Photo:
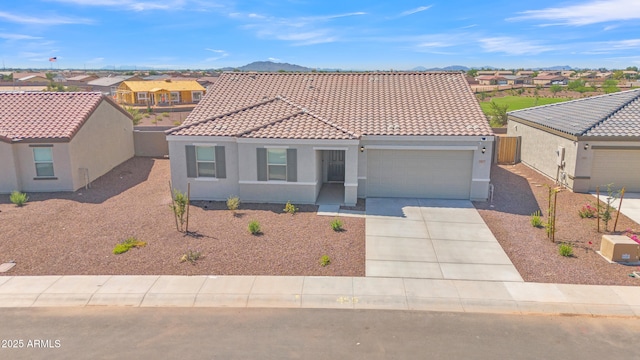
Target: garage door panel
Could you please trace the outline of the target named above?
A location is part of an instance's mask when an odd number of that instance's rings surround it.
[[[606,189],[606,184],[613,183],[614,188],[618,189],[624,187],[627,192],[640,192],[640,150],[627,150],[600,149],[594,150],[591,177],[591,185],[590,190],[595,191],[596,187],[600,186],[601,190]]]
[[[470,194],[473,152],[468,151],[414,150],[378,150],[373,149],[368,150],[367,159],[368,172],[367,177],[367,197],[412,197],[458,199],[468,199]]]

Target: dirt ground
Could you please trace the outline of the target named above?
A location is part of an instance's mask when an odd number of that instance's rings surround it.
[[[11,271],[0,275],[86,275],[90,274],[217,275],[297,275],[364,276],[365,263],[364,218],[343,218],[345,232],[334,232],[330,226],[332,218],[316,216],[316,205],[299,206],[299,212],[292,215],[283,212],[284,204],[242,204],[235,215],[227,209],[225,202],[194,202],[189,215],[189,236],[176,231],[169,189],[169,161],[163,159],[133,158],[94,182],[91,188],[70,193],[30,193],[28,203],[23,207],[17,207],[9,202],[8,196],[0,196],[0,263],[14,260],[17,264]],[[123,254],[115,255],[111,252],[116,244],[131,236],[148,243],[146,247],[132,249]],[[200,251],[203,257],[193,265],[179,260],[189,249]],[[250,235],[247,223],[256,219],[261,224],[262,234],[258,236]],[[329,256],[332,263],[324,268],[318,262],[324,254]]]
[[[190,111],[184,111],[182,112],[157,112],[149,113],[143,112],[143,117],[138,126],[177,126],[181,124],[186,118],[189,115]]]
[[[558,193],[556,206],[557,242],[553,243],[548,239],[545,228],[535,228],[530,224],[531,214],[540,209],[545,222],[548,214],[548,186],[555,186],[552,181],[523,164],[493,166],[491,180],[495,187],[493,202],[478,202],[474,204],[525,281],[532,282],[614,285],[640,285],[640,279],[628,277],[631,272],[640,270],[639,266],[629,266],[609,263],[594,251],[600,249],[601,238],[603,234],[597,231],[597,223],[595,218],[580,218],[578,211],[586,204],[596,205],[596,198],[589,194],[574,193],[568,190],[564,190]],[[621,214],[617,226],[617,234],[627,229],[640,230],[640,226]],[[573,245],[574,257],[559,256],[558,243],[567,243]],[[613,219],[609,225],[609,230],[613,230]]]

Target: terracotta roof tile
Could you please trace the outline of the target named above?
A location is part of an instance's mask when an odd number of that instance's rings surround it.
[[[488,122],[463,75],[458,73],[322,73],[318,74],[226,73],[220,76],[214,85],[187,118],[184,125],[167,132],[172,135],[214,135],[255,137],[302,138],[356,138],[363,135],[493,135]],[[212,124],[223,126],[223,122],[234,129],[224,134]],[[278,123],[271,123],[275,119],[280,119]],[[265,127],[258,130],[255,126]]]
[[[71,139],[90,115],[98,107],[104,96],[100,93],[74,92],[58,93],[40,92],[36,93],[0,93],[0,133],[4,138],[12,141],[47,140],[67,141]]]

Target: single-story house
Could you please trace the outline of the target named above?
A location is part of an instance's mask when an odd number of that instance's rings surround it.
[[[493,75],[480,75],[482,76],[478,76],[475,78],[479,83],[481,85],[506,85],[507,83],[507,78],[503,76]]]
[[[168,79],[167,80],[147,81],[123,81],[118,87],[116,95],[117,101],[121,104],[159,105],[180,104],[187,104],[198,103],[202,98],[206,91],[204,87],[194,80],[186,81],[176,81]]]
[[[97,75],[93,74],[82,74],[67,78],[67,81],[71,83],[80,84],[84,84],[97,79],[99,78]]]
[[[383,73],[223,73],[182,125],[167,131],[173,186],[185,192],[189,182],[192,199],[221,200],[237,194],[243,201],[314,203],[323,189],[338,187],[344,204],[354,205],[359,197],[411,197],[486,200],[488,196],[494,134],[463,74],[447,72]]]
[[[47,76],[34,75],[30,75],[28,76],[23,77],[13,80],[20,82],[39,83],[46,83],[50,81],[45,77]]]
[[[87,85],[91,86],[91,91],[99,91],[106,95],[111,95],[109,96],[115,97],[119,85],[124,81],[131,81],[142,80],[136,76],[130,75],[124,75],[122,76],[112,76],[99,78],[88,82]]]
[[[503,76],[506,80],[507,85],[517,85],[530,84],[533,82],[532,81],[531,77],[527,76],[511,75],[505,75]]]
[[[640,89],[632,90],[514,111],[508,113],[507,136],[521,136],[520,160],[543,174],[564,184],[575,192],[586,192],[593,191],[599,186],[601,190],[606,190],[606,185],[612,183],[618,188],[625,187],[627,191],[640,192]]]
[[[540,75],[532,79],[533,84],[536,85],[567,85],[567,78],[557,75]]]
[[[99,93],[73,92],[34,92],[32,93],[0,93],[0,168],[0,193],[9,193],[15,190],[30,192],[75,191],[111,170],[134,155],[133,127],[130,115],[111,100]]]

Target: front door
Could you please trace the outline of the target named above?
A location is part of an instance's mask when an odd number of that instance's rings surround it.
[[[344,182],[345,178],[345,150],[329,150],[328,176],[328,182]]]

